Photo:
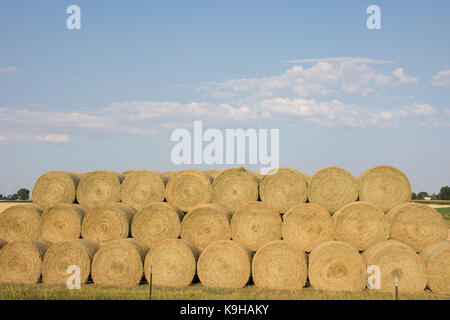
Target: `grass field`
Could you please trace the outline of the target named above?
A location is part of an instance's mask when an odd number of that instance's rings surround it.
[[[443,205],[450,205],[450,200],[412,200],[412,202],[420,203],[425,204]]]
[[[395,295],[388,293],[379,293],[369,290],[359,293],[332,293],[322,292],[309,288],[305,288],[299,291],[271,290],[265,290],[259,289],[251,285],[241,289],[230,290],[222,289],[208,289],[197,283],[187,288],[182,289],[162,288],[153,288],[152,298],[156,300],[260,300],[393,300]],[[0,299],[29,300],[37,299],[42,300],[58,300],[62,299],[91,300],[115,300],[119,299],[132,300],[145,300],[149,299],[149,285],[147,284],[132,288],[115,288],[99,287],[92,284],[82,286],[81,290],[70,290],[63,286],[46,286],[40,284],[36,285],[4,285],[0,286]],[[427,290],[419,294],[405,294],[399,293],[400,300],[450,300],[450,296],[446,295],[436,295]]]

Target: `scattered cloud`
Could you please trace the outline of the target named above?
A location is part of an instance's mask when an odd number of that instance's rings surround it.
[[[388,64],[394,63],[389,61],[360,58],[338,57],[339,58],[307,59],[289,61],[296,64],[279,75],[257,78],[249,78],[233,79],[222,82],[216,82],[206,83],[198,87],[197,90],[215,98],[224,99],[231,99],[241,97],[253,99],[268,98],[280,96],[306,97],[315,95],[326,96],[342,93],[353,95],[357,94],[363,96],[374,93],[377,87],[393,87],[419,82],[416,77],[406,75],[403,68],[397,68],[389,74],[384,73],[376,69],[373,65]],[[308,67],[300,64],[313,63]]]
[[[0,136],[0,144],[6,143],[7,142],[7,138],[4,136]]]
[[[46,142],[61,143],[68,143],[69,141],[69,136],[65,134],[46,134],[48,135],[41,136],[37,136],[36,139],[38,141]]]
[[[5,67],[0,67],[0,74],[5,73],[15,73],[16,71],[16,67],[12,66],[9,66]]]
[[[450,88],[450,70],[444,70],[446,71],[441,71],[435,75],[432,79],[431,84],[435,86]]]

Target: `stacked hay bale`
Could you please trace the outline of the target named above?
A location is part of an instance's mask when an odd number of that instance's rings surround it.
[[[424,290],[426,286],[435,293],[450,294],[449,267],[450,245],[447,239],[448,227],[437,211],[423,204],[410,203],[411,187],[406,175],[394,167],[378,166],[366,171],[357,178],[342,168],[328,167],[318,171],[311,177],[295,169],[281,168],[272,174],[261,175],[243,168],[234,168],[223,171],[209,170],[185,170],[163,174],[147,170],[128,170],[122,174],[103,170],[81,174],[58,171],[49,172],[39,178],[33,191],[33,204],[14,206],[0,213],[0,282],[35,283],[42,277],[43,283],[64,285],[68,277],[67,268],[72,265],[80,266],[82,284],[92,280],[96,285],[119,286],[135,286],[146,279],[157,286],[179,288],[188,286],[197,275],[203,286],[211,288],[242,288],[252,279],[257,288],[299,290],[306,285],[325,291],[361,291],[366,287],[367,267],[379,266],[381,276],[380,291],[393,292],[396,278],[401,292],[416,293]]]

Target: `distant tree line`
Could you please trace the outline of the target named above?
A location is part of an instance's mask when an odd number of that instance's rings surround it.
[[[30,191],[29,190],[25,188],[20,188],[16,193],[8,195],[9,196],[2,196],[4,195],[0,194],[0,200],[7,200],[11,201],[20,200],[29,200]]]
[[[426,192],[423,191],[416,194],[417,193],[412,193],[412,199],[415,200],[424,200],[425,197],[431,197],[431,200],[450,200],[450,187],[448,186],[446,186],[441,188],[439,193],[438,194],[432,193],[434,194],[430,195]]]

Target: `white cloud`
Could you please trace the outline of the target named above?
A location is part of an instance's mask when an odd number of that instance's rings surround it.
[[[364,96],[375,92],[377,86],[384,87],[395,87],[400,85],[418,83],[418,78],[404,74],[403,68],[396,68],[391,74],[385,74],[374,68],[374,65],[393,63],[389,61],[358,58],[342,57],[338,58],[308,59],[290,61],[297,63],[282,74],[259,78],[250,78],[232,79],[222,82],[213,82],[204,84],[198,87],[197,91],[202,91],[215,98],[226,99],[236,98],[240,96],[249,100],[282,96],[306,97],[315,95],[326,96],[342,93],[349,94],[356,94]],[[299,65],[305,63],[312,63],[310,67]]]
[[[418,79],[412,76],[408,76],[404,74],[404,72],[403,68],[396,68],[392,73],[392,75],[396,77],[398,79],[397,84],[402,84],[417,83],[418,81]]]
[[[15,73],[16,71],[16,67],[12,66],[9,66],[5,67],[0,67],[0,74],[3,73]]]
[[[7,138],[4,136],[0,136],[0,144],[6,143],[7,142]]]
[[[450,88],[450,70],[444,70],[446,71],[442,71],[435,75],[432,79],[431,84],[435,86],[444,87]]]
[[[69,141],[69,136],[65,134],[49,134],[42,136],[38,136],[36,137],[36,141],[48,142],[59,143],[68,143]]]

